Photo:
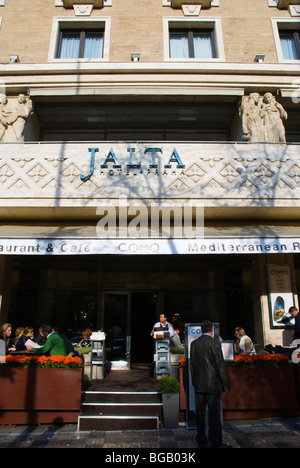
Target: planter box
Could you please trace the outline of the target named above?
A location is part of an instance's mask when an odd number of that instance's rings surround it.
[[[269,417],[296,417],[298,408],[294,371],[293,367],[262,367],[258,368],[227,368],[230,388],[230,391],[223,394],[223,414],[224,420],[245,419],[251,419]]]
[[[183,357],[185,357],[185,355],[183,354],[176,354],[170,353],[170,365],[177,365],[179,360]]]
[[[0,424],[27,424],[50,423],[76,423],[80,412],[81,402],[82,369],[77,369],[15,368],[5,368],[0,370]]]

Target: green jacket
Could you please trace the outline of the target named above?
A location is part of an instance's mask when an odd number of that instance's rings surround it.
[[[65,356],[67,355],[64,342],[62,337],[58,334],[53,332],[49,335],[45,344],[43,347],[36,350],[38,354],[45,354],[49,352],[50,356],[61,355],[61,356]]]

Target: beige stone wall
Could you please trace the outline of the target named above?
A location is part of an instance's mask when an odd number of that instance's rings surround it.
[[[136,51],[141,53],[141,61],[159,62],[164,60],[163,51],[163,17],[184,18],[182,11],[162,6],[162,0],[113,0],[112,6],[94,10],[91,17],[111,17],[110,62],[127,62],[131,60],[131,53]],[[271,17],[290,17],[288,10],[279,10],[268,6],[267,0],[220,0],[220,6],[201,10],[200,18],[209,17],[218,17],[222,19],[222,28],[226,61],[252,63],[257,52],[266,54],[266,63],[277,63],[277,58],[271,23]],[[10,53],[19,54],[22,63],[28,63],[47,62],[49,49],[53,16],[76,17],[73,10],[55,6],[55,0],[7,0],[5,6],[0,8],[0,15],[2,19],[0,34],[1,41],[0,62],[8,62]],[[198,17],[189,17],[193,19]]]

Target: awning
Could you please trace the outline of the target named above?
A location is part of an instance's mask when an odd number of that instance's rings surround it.
[[[96,255],[100,254],[135,255],[162,255],[183,254],[187,255],[226,254],[249,254],[300,253],[300,224],[287,225],[283,224],[266,225],[211,223],[204,227],[204,236],[197,238],[178,238],[156,237],[132,238],[119,233],[118,237],[101,238],[97,236],[96,225],[35,225],[31,224],[21,225],[15,225],[9,224],[0,226],[0,255]]]

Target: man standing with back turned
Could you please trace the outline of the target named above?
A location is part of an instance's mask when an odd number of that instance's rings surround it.
[[[190,358],[192,381],[195,391],[196,415],[197,433],[196,440],[199,447],[207,447],[207,440],[205,434],[205,416],[206,406],[208,406],[208,421],[209,425],[208,438],[211,448],[221,448],[225,446],[222,443],[221,402],[221,398],[222,392],[229,391],[229,386],[225,364],[220,343],[213,338],[213,327],[211,322],[207,320],[201,323],[201,329],[202,335],[191,343]]]

